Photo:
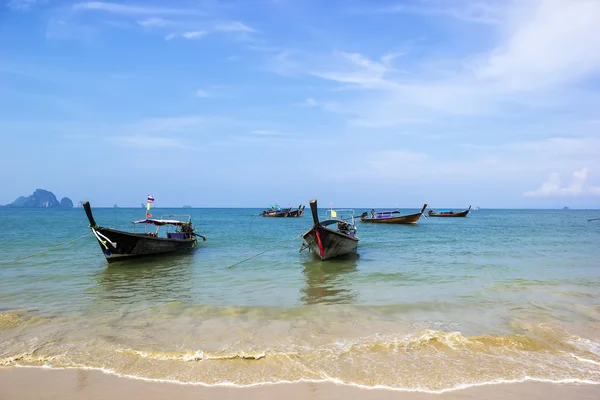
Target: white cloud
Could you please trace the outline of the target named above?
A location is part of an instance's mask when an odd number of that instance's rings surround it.
[[[476,64],[475,74],[482,79],[501,82],[507,89],[520,90],[531,90],[571,82],[600,69],[600,1],[540,0],[533,2],[518,2],[518,7],[512,10],[511,18],[507,23],[507,31],[505,41]]]
[[[580,109],[577,104],[585,105],[590,110],[585,88],[574,86],[582,80],[600,72],[600,1],[533,0],[526,2],[481,3],[480,9],[504,7],[501,11],[493,10],[494,14],[502,17],[499,25],[488,26],[499,40],[489,50],[449,60],[433,59],[418,63],[410,63],[410,52],[403,59],[407,65],[398,64],[408,70],[397,70],[392,64],[398,55],[394,53],[383,54],[379,60],[354,52],[337,51],[330,54],[286,50],[280,52],[270,60],[271,70],[284,76],[307,75],[323,79],[347,89],[363,90],[360,95],[351,96],[338,104],[351,119],[365,127],[400,126],[415,119],[435,121],[436,117],[452,115],[466,116],[515,115],[515,108],[522,112],[567,106]],[[443,7],[454,7],[461,12],[470,7],[469,2],[445,2]]]
[[[555,173],[550,174],[549,178],[536,190],[524,192],[524,196],[529,197],[544,197],[567,196],[579,196],[587,194],[598,194],[596,188],[587,186],[586,185],[588,177],[588,168],[583,168],[573,172],[571,183],[567,186],[563,186],[561,179],[559,174]]]
[[[29,10],[37,4],[42,3],[47,1],[45,0],[9,0],[6,4],[7,7],[14,10],[23,11],[27,11]]]
[[[405,52],[390,52],[381,57],[381,61],[386,67],[390,68],[392,65],[395,59],[399,58],[405,55],[407,53]]]
[[[186,39],[197,39],[202,37],[207,34],[206,33],[205,31],[191,31],[187,32],[184,32],[181,36]]]
[[[439,0],[422,1],[422,5],[414,4],[410,4],[407,2],[378,8],[364,9],[359,9],[353,10],[358,13],[391,14],[408,14],[428,16],[445,16],[454,18],[465,21],[486,24],[497,24],[501,22],[502,14],[502,8],[499,7],[499,2],[488,1],[460,0],[449,1]]]
[[[94,11],[126,15],[148,15],[171,14],[185,14],[196,13],[196,10],[178,9],[154,7],[141,6],[125,5],[116,3],[96,1],[97,2],[89,2],[77,3],[73,5],[73,9],[77,11]]]
[[[198,89],[200,90],[196,90],[195,95],[197,97],[204,98],[209,97],[209,93],[208,93],[205,91]]]
[[[366,57],[357,53],[335,52],[334,57],[337,68],[334,69],[326,67],[322,69],[317,67],[309,71],[309,74],[322,78],[342,83],[356,84],[368,88],[380,88],[383,86],[388,86],[390,82],[385,80],[384,76],[389,72],[389,68],[385,65],[381,63],[373,61]]]
[[[205,36],[208,33],[205,31],[190,31],[179,34],[177,33],[171,33],[167,34],[164,38],[167,42],[174,39],[178,37],[183,38],[188,40],[192,40],[199,39]]]
[[[574,196],[583,197],[600,193],[599,187],[590,185],[587,177],[600,172],[600,160],[597,156],[597,144],[600,139],[590,138],[555,138],[487,146],[476,146],[467,150],[462,146],[449,144],[444,141],[426,139],[422,132],[413,137],[411,130],[407,132],[395,132],[395,137],[404,133],[406,146],[398,146],[398,140],[385,136],[372,135],[372,140],[364,136],[353,140],[357,148],[361,148],[361,159],[343,169],[336,169],[328,172],[327,178],[332,181],[344,183],[365,180],[374,184],[381,184],[397,179],[401,173],[403,185],[414,185],[419,186],[424,182],[436,181],[440,185],[455,185],[466,190],[493,191],[503,190],[504,196],[516,198],[527,197]],[[538,185],[539,177],[545,175],[550,171],[558,172],[536,191],[530,191],[526,194],[527,189]],[[570,174],[575,171],[572,182],[561,183],[559,177],[564,174]],[[414,142],[419,143],[432,143],[418,151]],[[380,149],[380,143],[386,143],[386,150]],[[446,150],[439,154],[438,146],[442,146]],[[581,165],[587,166],[581,170]]]
[[[148,18],[141,20],[137,21],[137,22],[140,26],[147,27],[164,27],[168,26],[172,24],[172,22],[164,19],[162,18]]]
[[[247,25],[244,24],[238,21],[228,21],[226,22],[220,22],[215,24],[214,28],[216,31],[229,32],[255,32],[255,30]]]
[[[305,104],[309,106],[317,106],[317,102],[312,98],[306,98],[305,100]]]

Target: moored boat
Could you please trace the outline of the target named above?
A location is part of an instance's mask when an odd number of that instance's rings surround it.
[[[296,210],[292,210],[288,213],[288,217],[300,217],[304,215],[304,211],[305,207],[301,203],[298,208]]]
[[[323,221],[319,221],[317,205],[317,200],[312,200],[309,202],[314,223],[313,227],[302,235],[305,241],[301,250],[307,247],[312,251],[314,255],[323,261],[348,254],[357,250],[359,239],[356,234],[356,228],[354,215],[354,211],[350,209],[338,210],[327,210],[327,218]]]
[[[470,210],[471,210],[471,206],[469,206],[469,208],[465,210],[461,211],[447,210],[431,210],[428,212],[428,216],[433,217],[466,217]]]
[[[281,209],[278,205],[272,205],[266,210],[261,213],[260,216],[267,217],[273,217],[278,218],[287,217],[290,211],[291,211],[291,207],[285,209]]]
[[[298,217],[303,216],[305,207],[301,204],[297,209],[293,209],[290,207],[282,209],[277,205],[273,205],[258,215],[265,217],[285,218],[286,217]]]
[[[90,204],[86,201],[83,206],[90,224],[89,226],[98,242],[108,263],[129,259],[183,251],[193,249],[197,242],[197,236],[205,240],[205,236],[197,234],[191,220],[191,216],[185,214],[186,219],[164,219],[164,217],[177,217],[177,215],[169,215],[156,219],[147,218],[142,220],[133,221],[133,231],[129,232],[98,226],[93,216]],[[136,225],[144,225],[144,233],[135,232]],[[165,235],[161,236],[160,227],[164,227]],[[152,228],[149,232],[148,227]]]
[[[427,206],[426,202],[420,211],[420,212],[414,214],[404,215],[400,215],[400,211],[396,210],[390,211],[382,211],[376,212],[373,208],[371,212],[370,218],[367,212],[364,212],[360,217],[361,222],[366,223],[374,223],[397,224],[416,224],[419,219],[425,210]]]

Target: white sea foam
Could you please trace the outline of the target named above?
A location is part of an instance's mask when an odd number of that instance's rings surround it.
[[[194,382],[185,382],[172,379],[154,378],[150,378],[129,374],[123,374],[107,368],[81,366],[65,367],[37,366],[25,366],[16,364],[15,367],[20,368],[31,368],[61,370],[87,370],[96,371],[122,378],[151,382],[175,384],[189,386],[247,388],[265,386],[305,383],[330,383],[343,386],[354,387],[367,390],[382,390],[402,392],[417,392],[424,393],[439,394],[471,388],[492,385],[525,383],[526,382],[534,382],[554,384],[575,384],[600,385],[600,381],[596,381],[581,379],[556,379],[558,380],[526,376],[520,379],[506,380],[502,379],[465,384],[461,384],[442,389],[436,390],[425,388],[414,388],[396,387],[384,385],[367,385],[346,381],[333,377],[328,377],[321,379],[309,379],[266,381],[247,384],[239,384],[229,381],[225,381],[216,383]]]

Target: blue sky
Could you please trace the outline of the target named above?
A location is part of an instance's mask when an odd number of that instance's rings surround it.
[[[0,185],[0,205],[41,187],[77,201],[88,199],[97,206],[136,206],[152,192],[158,206],[266,206],[272,203],[296,205],[317,197],[324,204],[358,207],[418,207],[425,201],[433,207],[568,207],[598,208],[600,197],[600,1],[590,0],[434,0],[380,1],[372,0],[102,1],[0,0]]]

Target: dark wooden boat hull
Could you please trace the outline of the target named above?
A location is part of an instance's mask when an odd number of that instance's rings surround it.
[[[343,234],[326,228],[321,226],[316,226],[303,234],[304,240],[314,255],[323,261],[348,254],[352,252],[356,251],[359,239],[352,237]],[[321,245],[319,245],[319,240],[320,239]]]
[[[278,212],[264,212],[260,215],[264,217],[277,218],[281,218],[288,217],[289,213],[289,211],[282,211]]]
[[[97,235],[96,238],[108,263],[130,259],[184,251],[193,249],[196,244],[196,239],[174,239],[155,237],[144,234],[138,234],[120,231],[108,228],[96,227],[94,230]]]
[[[419,212],[418,214],[414,214],[396,217],[386,218],[366,218],[362,217],[360,218],[361,222],[366,223],[371,223],[394,224],[416,224],[422,215]]]
[[[401,216],[396,217],[382,218],[372,218],[360,217],[361,222],[366,223],[371,223],[394,224],[416,224],[420,218],[428,204],[425,204],[422,209],[419,213]]]
[[[290,211],[288,215],[288,217],[300,217],[304,215],[304,209],[300,208],[299,209]]]
[[[459,217],[466,217],[467,215],[470,211],[471,207],[470,207],[466,210],[458,212],[454,212],[450,214],[442,213],[438,213],[432,210],[429,211],[428,214],[429,217],[444,217],[448,218]]]

